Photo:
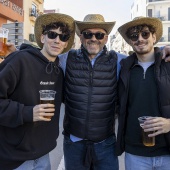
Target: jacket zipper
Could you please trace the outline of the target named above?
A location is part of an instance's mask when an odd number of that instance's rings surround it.
[[[92,105],[91,104],[91,100],[92,88],[93,78],[92,80],[93,76],[93,70],[91,64],[91,62],[89,67],[90,67],[89,73],[90,71],[89,76],[89,80],[90,78],[89,83],[88,99],[88,106]],[[90,107],[88,107],[87,110],[86,124],[85,131],[86,129],[85,133],[85,137],[89,136],[88,135],[88,130],[90,115]]]
[[[144,71],[143,74],[143,79],[145,79],[146,71]]]

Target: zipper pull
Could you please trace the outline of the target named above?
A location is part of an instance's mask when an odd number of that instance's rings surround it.
[[[146,71],[144,71],[143,75],[143,79],[145,79],[145,77]]]

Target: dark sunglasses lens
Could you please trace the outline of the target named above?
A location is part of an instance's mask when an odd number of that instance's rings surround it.
[[[55,32],[51,31],[50,30],[47,34],[48,38],[51,39],[55,39],[58,35],[60,39],[60,40],[64,42],[66,42],[69,38],[70,36],[67,34],[59,34]]]
[[[139,33],[134,33],[130,35],[130,39],[133,41],[137,41],[139,37]],[[141,35],[144,39],[148,39],[150,35],[150,32],[146,31],[142,32],[141,31]]]
[[[100,40],[103,39],[105,34],[103,33],[96,33],[95,35],[96,39]]]
[[[103,33],[92,33],[88,32],[84,32],[82,33],[85,39],[90,39],[94,36],[92,35],[95,35],[95,38],[99,40],[103,39],[105,34]]]
[[[82,33],[85,39],[91,39],[93,35],[92,33],[88,32],[84,32]]]
[[[59,36],[60,40],[64,42],[68,41],[68,40],[70,36],[67,34],[59,34]]]
[[[150,32],[142,32],[141,34],[144,39],[148,39],[150,35]]]
[[[47,34],[48,38],[50,39],[54,39],[59,35],[55,32],[49,31]]]
[[[130,39],[133,41],[137,41],[139,37],[139,34],[137,33],[130,35]]]

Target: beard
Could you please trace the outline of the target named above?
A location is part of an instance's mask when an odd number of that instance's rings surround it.
[[[149,53],[151,51],[151,47],[149,46],[148,42],[144,41],[146,42],[140,41],[138,41],[134,44],[133,49],[137,54],[139,54],[143,55]],[[142,47],[138,47],[141,45],[145,45]]]
[[[89,41],[86,45],[86,48],[89,54],[92,55],[97,55],[103,48],[102,46],[101,48],[101,43],[98,41],[91,41],[93,40]]]

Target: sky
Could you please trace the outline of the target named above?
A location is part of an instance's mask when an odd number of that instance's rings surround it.
[[[102,14],[105,19],[106,22],[109,22],[116,21],[116,25],[114,26],[113,30],[110,35],[115,33],[118,27],[127,22],[131,20],[130,16],[130,12],[131,6],[134,0],[44,0],[44,9],[54,9],[59,10],[60,14],[61,13],[67,14],[71,16],[76,20],[83,21],[84,17],[88,14]]]

